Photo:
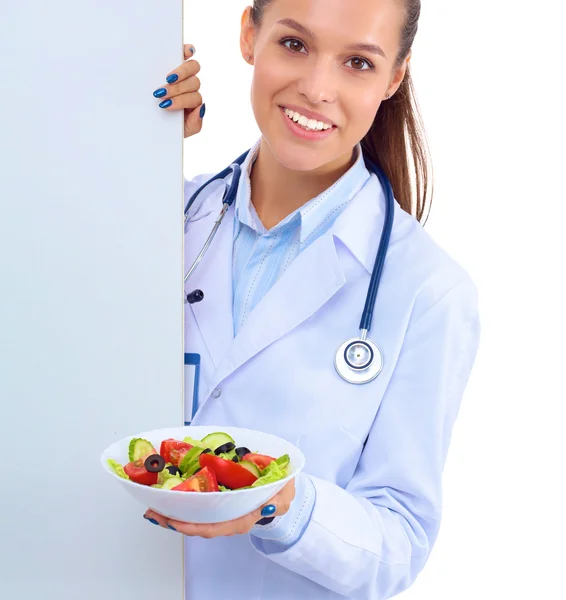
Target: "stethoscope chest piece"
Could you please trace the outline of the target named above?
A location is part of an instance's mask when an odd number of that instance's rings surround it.
[[[353,384],[364,384],[369,382],[376,378],[382,370],[383,366],[383,358],[382,353],[376,344],[372,341],[368,339],[352,338],[341,345],[336,354],[335,359],[335,367],[338,374],[347,382]]]

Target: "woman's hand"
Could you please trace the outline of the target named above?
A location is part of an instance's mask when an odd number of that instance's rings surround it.
[[[294,479],[286,484],[279,493],[274,496],[266,505],[238,519],[226,522],[210,524],[186,523],[169,519],[151,510],[147,511],[144,517],[154,523],[189,536],[197,536],[208,539],[220,536],[229,536],[248,533],[252,528],[263,516],[262,511],[265,506],[274,505],[276,510],[268,516],[280,516],[287,513],[295,496],[295,483]]]
[[[184,137],[187,138],[200,132],[202,128],[202,119],[204,115],[205,107],[202,101],[202,97],[199,91],[201,83],[196,75],[200,70],[200,64],[195,60],[189,60],[194,54],[194,46],[189,44],[184,46],[185,61],[177,68],[169,73],[166,78],[167,84],[155,90],[152,94],[160,100],[159,108],[167,110],[184,110]]]

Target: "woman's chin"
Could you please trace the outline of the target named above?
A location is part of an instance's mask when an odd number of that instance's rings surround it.
[[[270,144],[270,147],[276,159],[287,169],[300,172],[306,172],[313,171],[323,166],[328,162],[320,151],[316,152],[312,148],[302,147],[300,145],[287,142],[279,139],[275,144]]]

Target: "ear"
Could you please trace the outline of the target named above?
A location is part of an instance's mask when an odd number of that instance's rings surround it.
[[[254,53],[256,30],[251,18],[252,7],[248,6],[244,11],[241,18],[240,48],[243,56],[253,56]]]
[[[400,66],[393,72],[393,77],[387,90],[390,96],[393,96],[397,91],[405,77],[412,55],[412,50],[410,50],[406,58]]]

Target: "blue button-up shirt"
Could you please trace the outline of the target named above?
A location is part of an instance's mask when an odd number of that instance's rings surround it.
[[[293,261],[303,250],[331,227],[337,217],[370,178],[370,174],[365,165],[360,144],[356,147],[357,159],[350,169],[330,187],[292,213],[268,231],[259,218],[251,200],[251,169],[258,154],[260,139],[251,150],[242,166],[242,174],[235,202],[233,257],[233,310],[234,332],[236,336],[250,313],[281,276]],[[286,516],[276,518],[270,525],[253,527],[252,536],[263,539],[256,542],[265,553],[278,552],[295,544],[300,538],[311,516],[316,497],[313,483],[304,475],[300,473],[296,480],[296,496]]]
[[[365,165],[360,145],[356,148],[357,160],[347,172],[333,185],[292,213],[270,230],[266,229],[260,220],[251,201],[251,168],[259,152],[260,139],[251,150],[242,166],[242,174],[235,202],[233,261],[233,308],[234,336],[238,333],[250,313],[281,276],[297,256],[314,241],[331,227],[337,217],[368,180],[371,176]]]

